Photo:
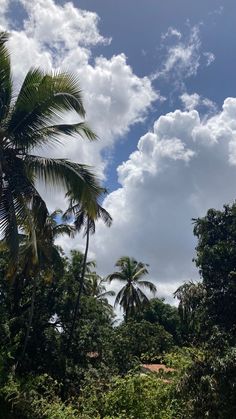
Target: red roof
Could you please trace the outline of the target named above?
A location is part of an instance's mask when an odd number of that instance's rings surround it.
[[[168,367],[167,368],[165,364],[142,364],[142,367],[147,370],[151,372],[155,372],[159,373],[160,371],[167,372],[174,372],[175,370],[175,369]]]

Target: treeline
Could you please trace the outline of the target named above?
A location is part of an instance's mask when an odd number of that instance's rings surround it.
[[[70,257],[60,256],[62,265],[55,265],[54,276],[49,276],[43,270],[38,278],[35,300],[35,308],[30,335],[24,358],[17,367],[22,354],[33,286],[31,281],[24,281],[19,292],[20,277],[13,283],[6,279],[8,267],[8,251],[1,252],[0,264],[1,358],[1,390],[2,410],[13,411],[13,418],[51,418],[176,418],[223,418],[236,416],[236,364],[235,335],[236,287],[235,283],[236,267],[236,205],[226,206],[223,211],[209,210],[206,217],[195,220],[194,233],[198,239],[195,261],[203,279],[198,283],[189,282],[181,286],[175,293],[180,305],[176,308],[155,297],[134,306],[133,293],[129,294],[131,311],[125,314],[123,323],[116,324],[113,308],[109,302],[112,291],[106,292],[106,281],[97,274],[94,262],[87,261],[80,306],[70,347],[68,345],[72,318],[80,284],[79,280],[84,258],[80,252],[72,251]],[[155,374],[143,369],[146,364],[163,365],[163,372]],[[122,258],[132,266],[133,258]],[[122,292],[129,283],[128,277]],[[166,372],[165,367],[174,368]],[[119,260],[118,265],[123,269]]]

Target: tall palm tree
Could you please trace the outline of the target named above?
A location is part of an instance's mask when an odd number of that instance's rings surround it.
[[[79,279],[79,288],[75,306],[74,310],[72,323],[67,346],[69,350],[70,347],[73,340],[73,336],[77,317],[80,305],[81,296],[83,291],[87,260],[89,245],[90,234],[94,234],[96,229],[95,225],[97,220],[100,219],[109,227],[111,226],[112,220],[110,215],[97,201],[93,201],[92,206],[82,205],[78,204],[73,196],[73,193],[70,192],[68,195],[73,197],[70,200],[70,206],[65,215],[67,217],[74,216],[74,225],[77,232],[84,230],[84,236],[86,240],[85,250],[84,257]]]
[[[152,282],[142,279],[142,277],[148,274],[147,264],[137,261],[133,258],[127,256],[119,258],[115,265],[119,270],[109,275],[108,278],[109,281],[118,280],[124,283],[124,285],[118,293],[115,300],[115,306],[120,304],[124,311],[126,321],[138,311],[142,309],[143,305],[149,301],[148,297],[144,293],[140,288],[145,288],[155,294],[156,290],[156,286]]]
[[[34,312],[35,301],[37,286],[37,277],[42,276],[46,281],[51,281],[56,272],[63,270],[64,266],[61,258],[60,249],[55,244],[55,239],[61,235],[65,235],[73,237],[75,232],[74,227],[63,223],[57,223],[57,216],[62,215],[62,211],[56,209],[52,214],[47,216],[46,222],[42,225],[38,222],[37,224],[33,222],[25,226],[25,235],[21,234],[20,253],[20,269],[22,273],[21,277],[24,279],[24,282],[33,282],[33,287],[30,306],[29,318],[21,357],[20,361],[22,362],[24,358],[30,336]],[[19,288],[19,281],[15,278],[15,282]],[[35,224],[37,228],[35,230]]]
[[[52,74],[47,74],[39,69],[30,69],[26,76],[17,97],[13,92],[10,58],[6,45],[9,35],[1,31],[0,36],[0,231],[5,240],[10,252],[10,257],[15,266],[18,259],[19,240],[18,231],[27,223],[32,222],[35,216],[30,220],[30,211],[40,208],[40,214],[46,218],[47,212],[46,206],[36,187],[36,181],[40,180],[46,184],[59,185],[66,190],[72,190],[78,201],[82,202],[86,201],[87,205],[101,193],[101,189],[96,177],[88,167],[65,159],[55,159],[43,157],[35,154],[35,150],[44,145],[56,145],[62,136],[81,135],[93,141],[97,137],[82,120],[74,124],[54,123],[62,118],[63,111],[75,111],[80,119],[86,117],[77,77],[75,75],[59,72]]]

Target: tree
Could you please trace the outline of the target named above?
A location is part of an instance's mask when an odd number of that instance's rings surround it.
[[[174,295],[179,301],[178,310],[181,322],[182,334],[184,341],[188,343],[200,338],[202,322],[202,318],[204,311],[205,289],[202,283],[195,283],[191,281],[182,285],[175,291]]]
[[[66,235],[70,236],[74,235],[74,229],[71,225],[57,223],[56,218],[63,211],[57,210],[47,217],[46,222],[42,224],[44,225],[32,223],[37,229],[31,228],[31,225],[26,225],[25,229],[28,234],[23,236],[20,248],[21,283],[21,287],[24,286],[24,281],[31,281],[33,285],[29,315],[21,358],[20,361],[23,361],[30,336],[30,332],[32,325],[37,287],[37,283],[40,277],[42,277],[47,281],[51,281],[54,275],[64,268],[59,248],[54,243],[55,239],[60,235]],[[19,289],[19,282],[15,277],[15,283],[17,286],[18,291]]]
[[[147,264],[141,262],[137,262],[134,258],[131,258],[127,256],[123,256],[117,261],[115,266],[120,270],[113,273],[108,276],[108,280],[111,281],[115,279],[125,283],[125,284],[118,293],[115,300],[115,305],[120,304],[124,311],[126,321],[137,312],[141,310],[146,303],[150,300],[148,298],[140,288],[147,288],[150,292],[155,293],[156,289],[155,285],[151,281],[143,280],[142,277],[148,274]]]
[[[86,278],[85,287],[85,293],[88,295],[92,296],[97,299],[102,301],[107,299],[107,297],[114,297],[116,293],[112,290],[107,291],[106,286],[107,280],[99,275],[94,271],[87,274]]]
[[[173,345],[173,337],[160,325],[151,323],[145,320],[139,322],[129,318],[129,321],[123,323],[115,328],[112,346],[114,361],[117,365],[118,369],[122,373],[126,372],[131,369],[133,365],[140,365],[141,362],[154,362],[162,358],[162,354],[170,349]]]
[[[110,228],[112,221],[110,214],[97,202],[93,201],[93,206],[91,207],[85,203],[85,206],[77,203],[72,190],[68,194],[71,198],[70,202],[70,206],[65,215],[65,217],[74,216],[74,225],[77,232],[79,232],[84,228],[84,237],[86,237],[86,241],[85,250],[82,267],[79,277],[79,282],[80,284],[76,302],[73,315],[72,323],[67,346],[69,350],[70,347],[73,340],[73,336],[77,315],[79,310],[81,297],[84,286],[84,282],[86,269],[90,235],[95,233],[95,222],[100,218]]]
[[[63,159],[55,159],[43,157],[31,153],[37,148],[46,145],[52,146],[60,140],[62,136],[80,135],[92,140],[96,139],[96,136],[83,121],[73,124],[55,124],[55,117],[61,120],[63,112],[74,110],[80,118],[84,118],[85,112],[77,77],[75,75],[59,72],[52,74],[47,74],[39,69],[31,69],[27,74],[17,97],[13,92],[10,59],[6,44],[8,37],[6,33],[0,32],[0,39],[0,228],[9,249],[9,256],[12,261],[12,270],[15,271],[18,258],[19,240],[18,232],[26,223],[30,224],[35,219],[30,214],[33,210],[38,216],[44,214],[44,221],[47,216],[47,208],[36,186],[36,180],[55,186],[59,185],[66,190],[72,190],[79,202],[85,202],[88,207],[90,201],[97,198],[101,192],[100,186],[95,176],[86,166]]]
[[[177,307],[175,307],[165,302],[164,299],[156,298],[152,298],[147,306],[143,308],[143,310],[136,315],[135,318],[137,321],[145,320],[153,324],[158,324],[164,327],[165,330],[172,335],[176,344],[179,344],[181,341],[181,323],[180,318]]]
[[[205,217],[195,220],[194,233],[198,240],[197,249],[196,264],[202,277],[203,283],[205,290],[205,330],[207,325],[208,333],[211,334],[212,326],[216,326],[228,333],[229,337],[235,339],[236,321],[236,245],[236,203],[231,206],[225,205],[223,211],[218,211],[210,208]]]

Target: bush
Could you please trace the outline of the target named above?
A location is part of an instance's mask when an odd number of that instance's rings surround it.
[[[181,382],[180,389],[180,396],[185,401],[186,410],[184,418],[198,419],[200,418],[215,419],[236,418],[236,394],[235,390],[236,386],[236,348],[229,348],[222,354],[218,354],[213,352],[207,352],[198,357],[191,367],[188,369]]]
[[[116,378],[113,382],[110,391],[107,392],[104,397],[104,408],[102,418],[123,419],[177,419],[181,417],[180,414],[181,407],[179,403],[175,398],[175,386],[173,382],[166,383],[155,375],[136,374],[134,375],[128,375],[124,378]]]
[[[16,379],[10,376],[7,382],[2,387],[0,391],[0,397],[4,406],[5,410],[9,410],[12,414],[12,418],[17,419],[77,419],[79,418],[71,404],[65,405],[56,394],[59,392],[59,384],[46,374],[36,377],[27,377],[27,379]]]

